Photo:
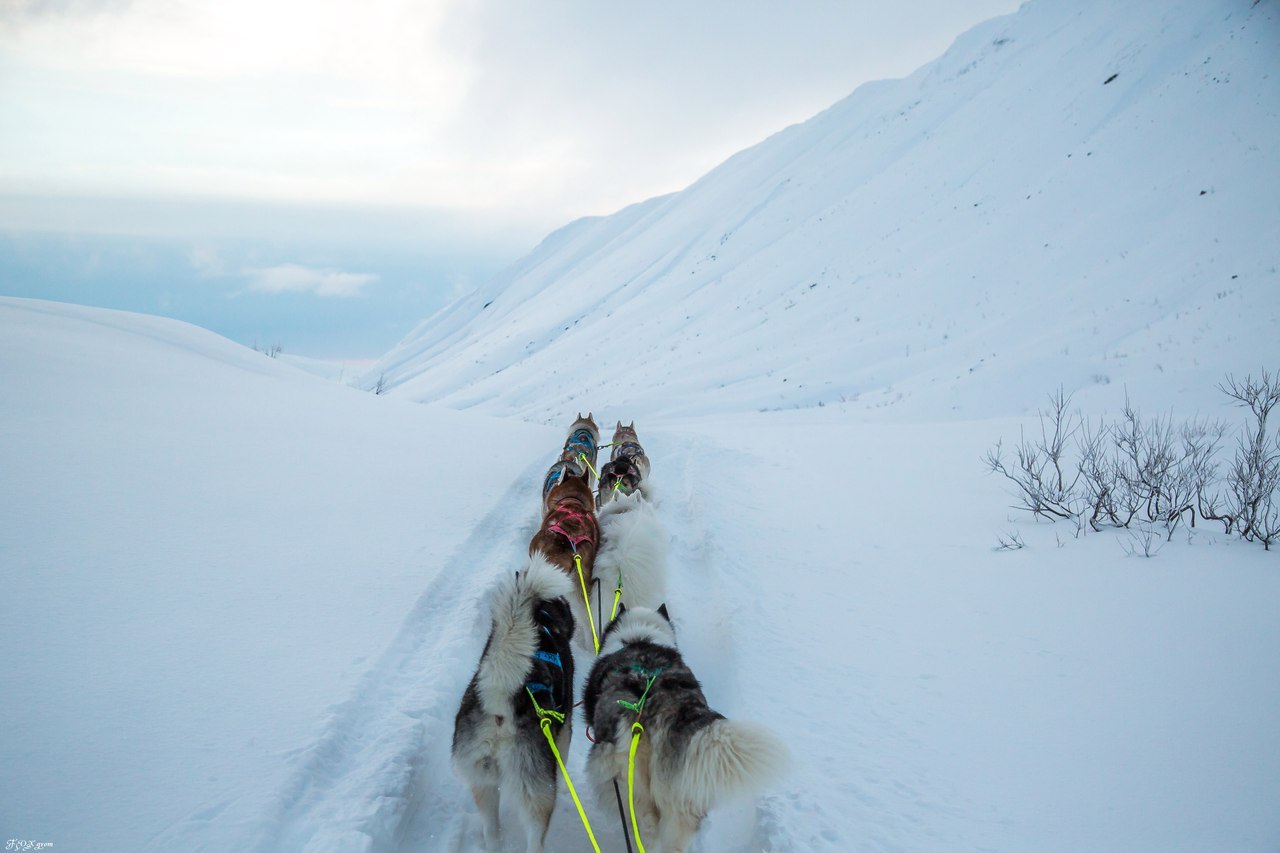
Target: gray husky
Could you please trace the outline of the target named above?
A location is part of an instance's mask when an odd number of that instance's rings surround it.
[[[602,639],[601,655],[591,670],[584,696],[585,717],[596,737],[586,767],[602,804],[611,800],[615,781],[626,799],[631,744],[637,721],[641,727],[634,763],[635,815],[646,847],[658,847],[666,853],[685,852],[706,813],[734,794],[754,793],[782,774],[788,760],[785,747],[773,733],[757,724],[729,720],[709,707],[699,683],[677,650],[674,631],[664,605],[655,611],[644,607],[623,608]]]
[[[567,599],[574,591],[567,576],[535,551],[525,571],[506,579],[497,589],[492,608],[492,628],[476,672],[465,691],[456,719],[452,747],[453,764],[460,777],[469,785],[482,820],[485,846],[490,850],[500,850],[499,812],[501,794],[514,798],[526,832],[526,848],[533,853],[541,852],[556,800],[558,767],[540,723],[539,708],[545,713],[561,756],[567,756],[571,738],[574,675],[571,642],[575,624]]]

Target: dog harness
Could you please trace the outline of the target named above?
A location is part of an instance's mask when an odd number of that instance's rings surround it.
[[[560,500],[548,516],[558,519],[547,525],[547,530],[565,538],[573,551],[574,562],[580,582],[583,601],[591,631],[595,650],[598,654],[600,648],[599,637],[592,614],[582,561],[578,546],[583,543],[590,543],[594,549],[596,542],[595,535],[599,529],[592,513],[585,509],[577,498],[569,497]],[[566,530],[561,523],[576,519],[584,533],[580,535],[575,535]],[[570,505],[576,505],[576,509]]]
[[[572,432],[566,441],[561,459],[566,461],[575,460],[581,455],[593,460],[597,454],[596,438],[588,428],[584,427]]]
[[[547,526],[548,531],[555,533],[565,538],[576,554],[580,545],[584,543],[596,544],[593,532],[596,528],[593,514],[582,507],[581,502],[576,498],[563,498],[548,515],[556,520]],[[571,520],[577,520],[585,533],[576,536],[567,531],[563,525]],[[569,505],[576,504],[576,508]]]

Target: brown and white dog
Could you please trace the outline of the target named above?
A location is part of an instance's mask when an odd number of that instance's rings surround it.
[[[577,627],[576,637],[583,647],[594,653],[593,622],[588,603],[594,579],[594,567],[601,539],[600,527],[595,514],[594,477],[592,469],[598,441],[598,431],[590,414],[585,419],[580,415],[572,426],[560,459],[551,468],[544,482],[543,515],[540,527],[530,541],[529,553],[540,555],[568,576],[577,592],[569,598]]]

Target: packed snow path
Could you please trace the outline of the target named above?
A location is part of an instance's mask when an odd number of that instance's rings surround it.
[[[0,776],[0,824],[9,838],[54,842],[60,850],[460,851],[472,843],[473,805],[447,762],[453,715],[487,633],[485,598],[495,579],[519,567],[537,516],[538,482],[573,415],[546,426],[404,403],[325,384],[187,325],[111,312],[0,299],[1,468],[22,488],[0,490],[0,685],[0,759],[18,771]],[[1016,435],[1024,419],[867,423],[857,407],[639,420],[661,516],[670,531],[669,600],[686,657],[718,711],[770,724],[794,755],[792,773],[755,803],[713,813],[698,840],[701,851],[1274,850],[1280,837],[1280,753],[1276,555],[1202,527],[1180,533],[1151,560],[1127,555],[1123,533],[1084,534],[1010,515],[1001,482],[982,475],[981,456],[997,437]],[[563,796],[551,829],[559,850],[587,850],[570,801]],[[603,846],[624,850],[615,807],[587,800]],[[587,747],[579,719],[568,763],[580,780]],[[1010,554],[992,546],[1013,528],[1028,546]],[[1210,390],[1192,411],[1231,417]]]
[[[538,488],[547,462],[540,460],[521,473],[457,551],[442,566],[405,621],[395,642],[362,680],[353,697],[334,709],[318,740],[291,759],[295,768],[260,820],[256,849],[323,851],[468,851],[480,844],[474,806],[464,785],[453,776],[448,755],[454,714],[488,632],[487,594],[500,575],[522,565],[536,522]],[[665,478],[656,480],[660,511],[672,535],[670,602],[686,655],[697,668],[715,708],[736,716],[747,710],[737,657],[736,618],[751,590],[735,596],[713,564],[714,540],[705,527],[690,464],[709,443],[645,435],[645,442],[662,460]],[[724,809],[706,822],[703,832],[709,850],[787,849],[777,841],[781,800],[765,799],[757,814],[749,803]],[[616,811],[595,802],[583,768],[589,745],[579,712],[568,764],[603,850],[626,849]],[[548,850],[589,849],[578,815],[563,785],[548,839]],[[761,691],[756,717],[767,718],[777,691]],[[579,653],[579,695],[590,665],[590,655]],[[514,831],[508,849],[521,849],[522,837]]]
[[[975,457],[986,427],[959,429],[924,446],[932,428],[862,428],[861,437],[893,453],[828,457],[811,466],[812,447],[834,447],[847,429],[813,420],[643,430],[659,512],[671,535],[667,596],[685,655],[718,711],[770,723],[787,741],[797,763],[789,778],[757,800],[713,812],[697,838],[695,852],[989,849],[1195,849],[1233,841],[1245,850],[1262,840],[1255,821],[1278,780],[1250,754],[1277,754],[1265,720],[1276,707],[1277,689],[1254,681],[1247,689],[1214,658],[1248,655],[1267,605],[1241,606],[1227,587],[1206,586],[1195,563],[1237,543],[1202,544],[1159,564],[1123,558],[1106,536],[1040,552],[1050,569],[991,552],[989,540],[962,519],[939,520],[923,539],[904,507],[914,489],[892,484],[932,475],[943,493],[973,484],[973,470],[948,461]],[[257,850],[463,852],[479,845],[474,805],[448,763],[453,714],[487,635],[485,598],[497,576],[521,565],[536,519],[541,459],[519,474],[429,585],[392,645],[312,746],[300,751],[293,774],[265,816]],[[588,744],[579,713],[568,762],[603,851],[626,849],[615,804],[595,802],[584,777]],[[548,839],[549,850],[590,849],[569,796],[562,790]],[[1199,774],[1164,780],[1157,795],[1140,795],[1144,783],[1184,762],[1169,745],[1197,743]],[[1230,767],[1261,773],[1262,789],[1228,796],[1212,780]],[[1241,819],[1234,831],[1192,805],[1206,797]],[[1042,621],[1045,600],[1063,608],[1065,619]],[[1111,575],[1089,571],[1084,562],[1100,557],[1112,565]],[[1260,572],[1270,571],[1260,549],[1244,552]],[[1062,531],[1032,528],[1046,546]],[[906,448],[916,448],[917,461],[902,468]],[[581,655],[578,681],[584,680],[591,658]],[[1235,731],[1218,727],[1223,718],[1243,726]],[[505,849],[520,850],[518,832]]]

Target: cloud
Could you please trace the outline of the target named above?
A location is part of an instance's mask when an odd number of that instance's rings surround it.
[[[352,273],[329,269],[315,269],[296,264],[282,264],[276,266],[244,270],[244,274],[249,281],[249,291],[272,294],[289,293],[311,293],[318,296],[350,298],[363,295],[364,288],[379,279],[379,275],[367,273]]]
[[[606,4],[569,0],[514,4],[500,0],[196,0],[0,0],[0,192],[47,196],[245,199],[304,205],[350,205],[459,211],[469,216],[503,217],[540,235],[576,216],[610,213],[634,201],[683,188],[737,151],[827,107],[864,80],[905,74],[942,51],[957,32],[995,13],[1013,11],[1019,0],[902,0],[892,5],[868,2],[780,4],[759,0],[653,0],[640,4]]]
[[[188,253],[188,261],[193,270],[202,277],[207,278],[221,277],[226,274],[226,265],[217,249],[206,245],[192,246]]]

